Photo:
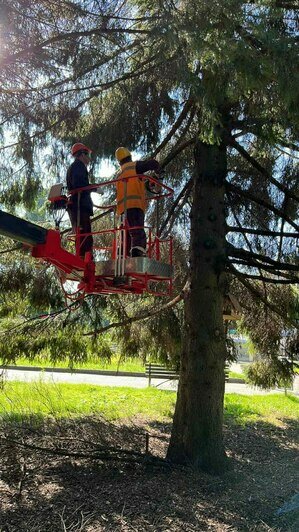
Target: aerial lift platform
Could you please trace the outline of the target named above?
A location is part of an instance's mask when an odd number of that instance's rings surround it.
[[[138,178],[145,180],[149,189],[147,201],[156,201],[157,223],[156,228],[145,225],[144,229],[147,234],[147,248],[145,257],[130,257],[125,249],[129,231],[124,215],[121,220],[116,215],[116,204],[107,202],[107,187],[115,187],[117,180],[106,181],[77,189],[70,194],[66,192],[61,184],[52,186],[49,196],[52,213],[55,221],[56,229],[47,229],[0,210],[0,233],[22,243],[37,260],[55,266],[67,299],[72,301],[82,298],[88,294],[135,294],[170,295],[172,290],[173,269],[172,254],[172,237],[162,238],[159,234],[158,201],[173,196],[173,190],[153,177],[138,175]],[[75,233],[59,231],[60,223],[74,194],[78,197],[85,190],[100,193],[105,203],[97,207],[101,213],[93,219],[94,223],[104,216],[112,217],[111,227],[100,228],[89,233],[82,234],[79,227]],[[90,235],[94,238],[93,253],[87,252],[83,259],[80,255],[80,242]],[[123,178],[126,181],[137,176]]]

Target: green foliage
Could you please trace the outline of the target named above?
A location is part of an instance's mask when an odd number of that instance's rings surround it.
[[[6,254],[5,264],[3,261],[0,273],[0,285],[2,296],[2,303],[6,309],[11,308],[12,314],[19,312],[26,301],[30,308],[29,313],[40,311],[46,312],[50,309],[56,309],[63,306],[63,296],[61,290],[54,268],[41,267],[37,270],[34,261],[28,257],[22,261],[22,250],[10,254]],[[7,310],[0,309],[0,313],[8,313]],[[20,306],[16,305],[16,300],[20,300]],[[10,303],[14,301],[13,307]]]
[[[85,340],[80,333],[71,330],[67,332],[65,331],[59,331],[56,336],[52,336],[49,343],[48,347],[50,355],[50,359],[54,362],[62,356],[69,359],[71,363],[76,362],[85,361],[87,357],[87,346]]]
[[[226,344],[227,354],[226,361],[229,362],[234,362],[237,360],[238,356],[238,351],[236,343],[232,339],[227,336],[226,339]]]
[[[79,138],[93,148],[93,171],[95,175],[102,157],[112,157],[118,144],[140,150],[146,156],[154,150],[167,171],[167,182],[173,184],[177,195],[194,173],[194,139],[216,144],[225,141],[229,170],[225,180],[240,187],[244,194],[227,193],[225,206],[228,224],[243,228],[283,230],[286,219],[259,202],[267,202],[293,220],[298,219],[298,202],[282,193],[268,178],[273,176],[292,193],[299,193],[294,152],[298,130],[298,61],[295,44],[298,20],[294,9],[277,7],[275,2],[242,3],[238,0],[212,1],[185,0],[180,2],[153,0],[94,2],[90,0],[57,2],[13,0],[2,6],[2,34],[0,65],[0,108],[3,144],[12,144],[0,168],[2,177],[0,202],[12,210],[22,204],[33,210],[35,198],[44,196],[41,187],[65,173],[69,146]],[[35,275],[33,264],[13,255],[3,262],[0,273],[2,330],[20,324],[23,317],[62,308],[63,303],[54,272],[45,270]],[[184,321],[180,308],[166,312],[142,323],[138,322],[114,333],[124,355],[148,357],[177,364]],[[283,291],[267,289],[258,282],[253,284],[264,302],[256,303],[248,288],[240,288],[240,299],[244,305],[244,329],[251,332],[256,349],[270,362],[269,367],[280,369],[271,361],[278,358],[280,340],[285,326],[284,316],[292,315]],[[120,321],[131,314],[146,312],[153,300],[120,298],[115,301],[94,297],[84,303],[78,312],[56,318],[47,327],[47,334],[54,339],[56,358],[60,348],[70,351],[70,344],[62,336],[75,332],[98,331],[106,319]],[[227,233],[227,239],[234,247],[251,252],[251,259],[236,261],[229,255],[216,266],[219,273],[235,264],[239,277],[271,275],[277,280],[277,274],[268,259],[296,265],[294,239]],[[189,266],[188,261],[189,219],[192,191],[184,196],[166,230],[174,229],[176,234],[175,248],[176,294],[182,288]],[[256,165],[230,145],[231,136],[236,136]],[[43,333],[43,323],[38,321],[33,336],[27,332],[27,346],[38,352],[31,339]],[[165,219],[174,202],[170,199],[161,205],[161,218]],[[73,347],[79,360],[86,356],[75,338]],[[265,299],[278,309],[273,314],[265,310]],[[293,336],[287,347],[291,354],[297,349]],[[93,346],[109,357],[109,347]],[[25,352],[21,333],[18,353]],[[258,265],[252,262],[253,253],[259,254]],[[186,115],[179,120],[186,105]]]
[[[145,362],[146,360],[159,361],[164,364],[172,366],[178,366],[181,346],[182,314],[182,307],[178,305],[175,310],[170,309],[166,312],[162,312],[145,321],[133,323],[124,327],[115,329],[112,333],[112,337],[117,344],[122,357],[140,358]],[[118,304],[111,305],[109,313],[109,319],[113,322],[117,320],[121,321],[129,310],[130,313],[138,308],[138,312],[145,313],[148,307],[154,303],[148,298],[143,298],[138,301],[134,298],[127,298],[119,298]]]
[[[166,119],[174,119],[174,103],[165,88],[154,85],[152,80],[141,79],[126,83],[126,91],[117,88],[111,93],[91,102],[90,115],[81,117],[77,122],[73,136],[79,138],[85,138],[87,144],[91,146],[98,155],[114,157],[115,148],[119,145],[125,145],[132,149],[140,148],[145,152],[152,151],[159,141],[161,128]],[[135,102],[132,108],[132,101]]]
[[[255,385],[265,389],[272,389],[276,387],[290,387],[294,374],[294,365],[287,360],[271,359],[267,359],[263,360],[258,360],[248,366],[245,371],[247,381]]]
[[[34,308],[41,311],[48,308],[51,309],[63,306],[63,296],[61,291],[61,287],[57,280],[56,273],[52,269],[48,270],[43,270],[32,276],[30,290],[27,292],[29,304]]]
[[[239,325],[240,332],[250,336],[251,352],[254,357],[254,363],[249,366],[246,371],[246,377],[253,384],[265,388],[272,388],[276,386],[289,386],[292,381],[297,365],[292,362],[298,362],[299,351],[298,346],[298,330],[290,324],[286,324],[286,320],[295,316],[298,302],[297,292],[291,287],[271,286],[267,291],[268,301],[274,311],[266,307],[260,300],[258,296],[246,291],[239,284],[239,298],[246,297],[246,304],[242,321]]]
[[[144,374],[145,369],[144,364],[139,358],[136,358],[136,354],[131,358],[118,353],[118,354],[110,347],[107,341],[102,348],[95,352],[92,345],[87,341],[88,354],[86,360],[83,361],[73,362],[66,358],[67,359],[60,358],[53,363],[50,359],[47,351],[43,351],[35,355],[33,360],[27,357],[20,357],[15,361],[17,366],[37,366],[43,368],[53,367],[58,368],[65,368],[70,367],[70,363],[72,364],[71,368],[78,369],[100,370],[111,371],[136,372]]]
[[[34,338],[24,332],[21,334],[16,334],[10,337],[1,337],[0,347],[2,363],[5,364],[14,362],[21,357],[28,357],[33,360],[35,356],[45,351],[49,353],[50,362],[55,364],[56,361],[62,358],[68,360],[70,364],[77,362],[85,361],[87,357],[87,347],[86,343],[80,334],[72,330],[66,331],[59,331],[55,334],[48,335],[39,334]]]

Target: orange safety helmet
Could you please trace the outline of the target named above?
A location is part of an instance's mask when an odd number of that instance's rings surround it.
[[[92,150],[82,143],[79,142],[74,144],[71,149],[71,153],[73,156],[77,154],[76,153],[82,150],[88,151],[90,154],[92,151]]]

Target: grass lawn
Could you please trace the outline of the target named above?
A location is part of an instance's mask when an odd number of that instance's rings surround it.
[[[126,387],[105,387],[82,384],[49,384],[38,381],[30,383],[18,382],[7,382],[0,392],[0,415],[7,417],[19,417],[32,415],[63,417],[69,417],[99,414],[108,420],[125,419],[138,415],[157,420],[171,420],[173,413],[177,393],[153,388],[137,389]],[[293,396],[286,396],[279,394],[260,396],[249,396],[234,394],[225,394],[225,416],[239,424],[245,424],[257,421],[264,421],[278,425],[281,419],[299,419],[299,399]]]
[[[233,371],[229,371],[229,378],[234,378],[241,379],[245,380],[245,375],[242,373],[235,372]]]

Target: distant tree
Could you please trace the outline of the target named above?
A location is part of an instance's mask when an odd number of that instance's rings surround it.
[[[55,154],[53,164],[62,159],[58,147],[81,139],[91,146],[98,157],[112,156],[116,145],[125,145],[159,157],[177,193],[175,200],[165,206],[164,234],[172,227],[181,235],[180,228],[190,204],[190,221],[184,226],[190,229],[189,279],[184,290],[184,327],[180,382],[168,457],[175,462],[187,462],[205,470],[219,472],[225,469],[227,461],[222,438],[224,375],[226,352],[222,314],[224,298],[235,278],[244,288],[243,305],[253,295],[279,316],[279,304],[271,298],[268,286],[295,284],[298,279],[298,262],[294,245],[298,237],[298,182],[295,164],[298,158],[298,60],[295,47],[298,22],[295,2],[272,0],[245,2],[239,0],[217,1],[174,1],[96,2],[91,0],[72,2],[30,2],[13,0],[4,4],[5,37],[2,49],[0,104],[3,128],[14,137],[7,148],[26,165],[26,183],[34,174],[35,151],[49,145]],[[11,179],[12,169],[5,167],[7,182]]]

